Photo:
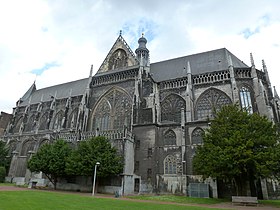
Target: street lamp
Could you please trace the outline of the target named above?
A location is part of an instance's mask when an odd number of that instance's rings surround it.
[[[93,185],[92,189],[93,187],[92,191],[92,195],[93,197],[95,192],[95,188],[96,176],[97,166],[100,165],[100,162],[96,162],[94,170],[94,176]]]

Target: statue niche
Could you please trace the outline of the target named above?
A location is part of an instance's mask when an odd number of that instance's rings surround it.
[[[122,49],[117,49],[111,56],[109,60],[109,64],[108,69],[111,70],[122,68],[127,66],[128,65],[127,63],[128,57],[126,52]]]

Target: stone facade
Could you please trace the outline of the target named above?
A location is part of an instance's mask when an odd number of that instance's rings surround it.
[[[75,143],[93,136],[101,135],[106,136],[124,157],[125,165],[122,174],[113,181],[101,183],[98,191],[107,192],[119,191],[124,194],[143,193],[177,193],[186,194],[189,183],[202,181],[201,177],[193,172],[192,161],[197,145],[203,144],[202,135],[210,120],[213,116],[213,109],[218,110],[225,104],[238,103],[242,108],[246,108],[251,112],[257,112],[266,116],[274,122],[279,122],[279,98],[276,92],[272,90],[266,66],[264,62],[261,71],[256,68],[251,54],[251,65],[247,66],[228,50],[224,48],[150,64],[149,51],[146,46],[147,41],[143,36],[138,40],[139,46],[134,53],[120,34],[116,41],[96,74],[92,76],[92,68],[88,78],[37,90],[34,83],[18,102],[13,111],[13,116],[3,137],[10,146],[12,158],[9,179],[23,177],[27,183],[33,177],[26,168],[26,164],[31,155],[36,152],[41,145],[59,138],[63,138],[70,143]],[[205,182],[209,184],[212,196],[217,197],[217,184],[215,180],[210,179]],[[68,182],[69,186],[75,186],[75,191],[78,185]],[[67,186],[67,180],[62,183]]]

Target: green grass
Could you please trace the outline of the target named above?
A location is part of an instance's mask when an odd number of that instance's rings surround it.
[[[198,210],[209,209],[205,207],[188,206],[184,206],[168,204],[161,204],[145,202],[138,202],[127,200],[116,199],[106,198],[98,198],[85,195],[75,194],[71,194],[56,192],[25,190],[27,191],[0,191],[0,210],[66,210],[93,210],[97,209],[108,210],[138,210],[142,209],[149,210],[154,210],[158,209],[163,210],[181,209],[188,210]],[[210,208],[213,210],[214,208]]]
[[[259,203],[266,205],[268,205],[280,208],[280,200],[259,200]]]
[[[15,184],[13,183],[0,183],[0,186],[15,186]]]
[[[207,198],[197,198],[184,196],[168,195],[150,196],[152,195],[143,195],[141,196],[129,196],[129,198],[144,200],[162,201],[179,203],[190,204],[210,204],[215,204],[225,202],[230,200],[221,199]]]

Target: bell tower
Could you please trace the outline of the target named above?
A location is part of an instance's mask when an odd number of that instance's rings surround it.
[[[149,59],[149,51],[146,47],[147,40],[146,39],[144,36],[144,33],[142,33],[142,37],[139,38],[138,43],[139,45],[137,49],[135,50],[136,56],[138,60],[139,61],[141,66],[147,66]]]

